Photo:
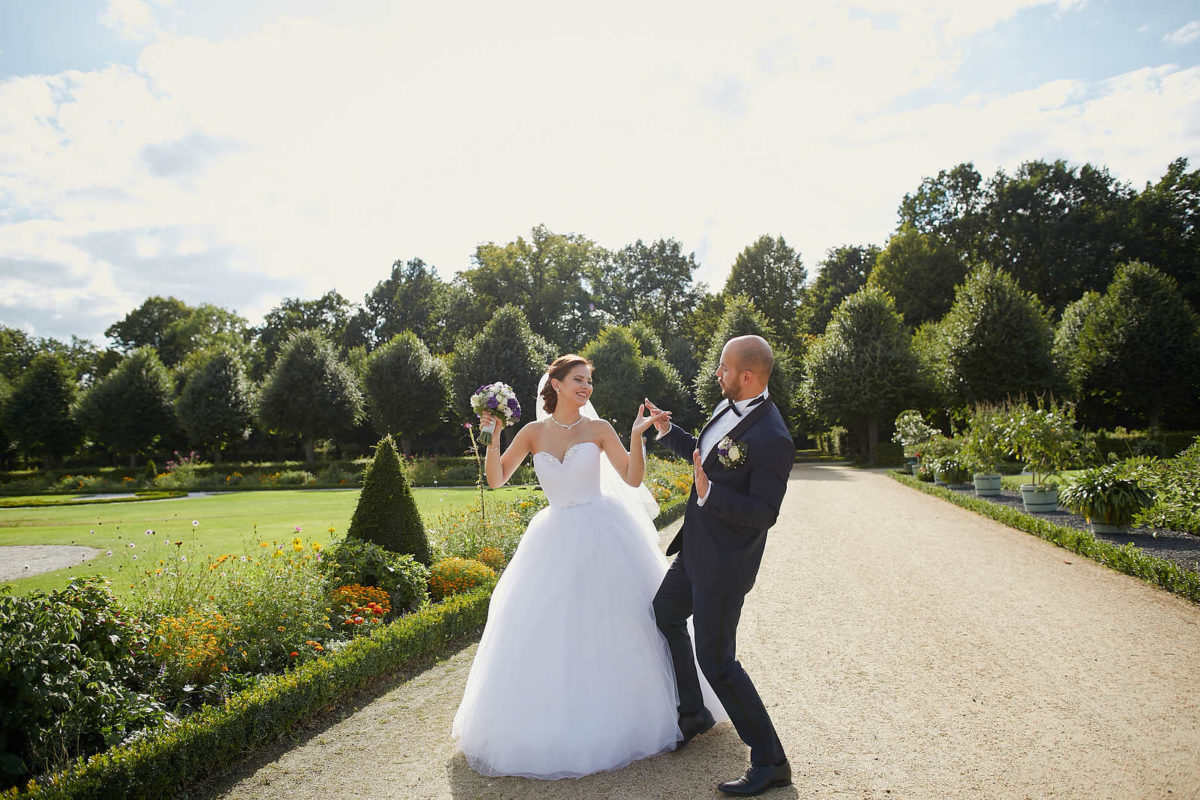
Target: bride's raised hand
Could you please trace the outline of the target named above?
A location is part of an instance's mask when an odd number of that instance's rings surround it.
[[[499,441],[499,435],[504,426],[504,422],[503,418],[493,414],[489,411],[484,411],[480,416],[480,431],[487,429],[491,425],[495,425],[492,431],[493,437],[493,441]]]
[[[631,433],[634,438],[641,436],[651,425],[656,425],[659,420],[665,417],[668,413],[656,409],[651,412],[649,416],[645,416],[646,408],[644,402],[639,408],[632,427]]]

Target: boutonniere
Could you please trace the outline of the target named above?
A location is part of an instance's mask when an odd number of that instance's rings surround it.
[[[726,436],[717,445],[717,450],[719,462],[727,469],[735,469],[743,464],[746,457],[746,453],[743,445]]]

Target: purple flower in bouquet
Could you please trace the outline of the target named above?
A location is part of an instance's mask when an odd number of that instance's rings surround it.
[[[485,411],[489,411],[494,415],[503,419],[505,425],[509,425],[521,419],[521,410],[514,391],[510,386],[501,382],[497,382],[489,385],[481,386],[471,398],[471,405],[473,410],[480,415]],[[482,429],[478,438],[486,446],[491,444],[493,429]]]

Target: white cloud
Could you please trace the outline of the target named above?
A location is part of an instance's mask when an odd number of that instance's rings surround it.
[[[540,223],[617,247],[639,238],[676,237],[704,260],[699,277],[719,286],[738,251],[762,233],[783,234],[813,266],[832,245],[881,242],[894,226],[897,203],[926,176],[969,159],[985,171],[1044,156],[1101,162],[1131,181],[1154,179],[1174,156],[1198,156],[1200,80],[1195,70],[1148,69],[1094,84],[1060,80],[1009,97],[969,97],[963,101],[889,114],[897,99],[954,77],[969,37],[1012,17],[1035,0],[974,4],[937,0],[879,0],[871,12],[891,16],[886,24],[830,6],[782,3],[756,14],[714,3],[690,4],[686,15],[658,3],[584,11],[549,3],[537,14],[489,4],[465,14],[459,7],[387,8],[362,25],[337,22],[336,14],[275,22],[250,35],[217,42],[156,32],[135,66],[0,82],[0,280],[15,299],[0,315],[41,308],[42,318],[86,305],[96,322],[76,332],[93,336],[152,292],[223,304],[255,319],[287,294],[312,297],[333,287],[356,301],[400,258],[423,257],[447,277],[466,266],[478,241],[508,241]],[[36,291],[45,264],[61,265],[55,293]]]
[[[1164,36],[1164,41],[1170,44],[1181,46],[1190,44],[1200,39],[1200,20],[1193,20]]]
[[[123,39],[134,41],[148,41],[161,33],[154,5],[169,5],[172,0],[109,0],[100,17],[101,23],[115,32]]]

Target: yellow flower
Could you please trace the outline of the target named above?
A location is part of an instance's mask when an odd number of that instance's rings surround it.
[[[313,551],[318,552],[322,549],[322,545],[316,541],[311,542],[311,547]]]

